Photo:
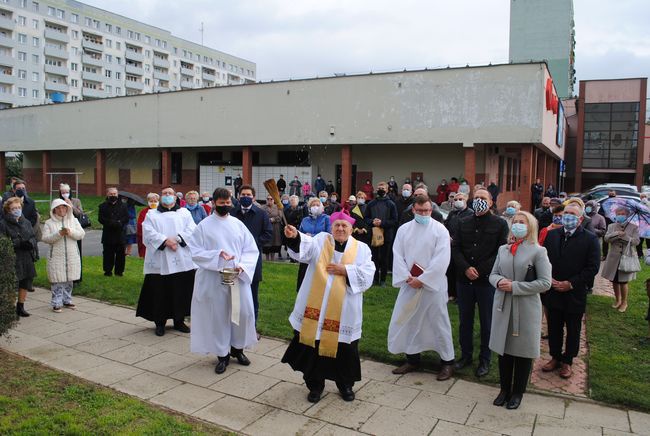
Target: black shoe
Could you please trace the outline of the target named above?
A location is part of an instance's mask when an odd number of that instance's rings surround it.
[[[355,395],[351,387],[347,386],[346,386],[341,389],[339,389],[341,396],[344,401],[352,401],[355,399]]]
[[[174,325],[174,329],[183,333],[190,333],[190,327],[189,327],[182,321],[178,322],[175,322]]]
[[[460,370],[472,364],[472,360],[471,357],[462,357],[458,360],[457,360],[454,366],[456,370]]]
[[[234,349],[232,350],[231,351],[230,356],[236,358],[239,364],[244,366],[248,366],[251,363],[249,359],[244,355],[243,351]]]
[[[165,324],[156,324],[155,333],[158,336],[164,336],[165,332]]]
[[[493,402],[493,405],[501,407],[502,406],[509,400],[510,395],[508,392],[501,390],[498,395]]]
[[[513,394],[506,406],[507,409],[516,409],[520,406],[522,399],[523,395],[521,394]]]
[[[224,373],[226,370],[226,368],[229,364],[229,357],[225,357],[227,358],[219,358],[219,360],[215,368],[215,373],[220,374]]]
[[[24,308],[24,303],[17,303],[16,308],[16,313],[18,316],[19,317],[29,317],[30,315]]]
[[[478,367],[477,368],[475,373],[476,377],[482,377],[486,376],[489,372],[489,368],[490,364],[488,361],[481,360]]]
[[[104,272],[104,276],[110,277],[111,275],[112,277],[112,272]]]
[[[307,397],[308,401],[312,403],[316,403],[320,401],[322,393],[322,390],[313,390],[311,391],[310,391]]]
[[[32,288],[33,289],[29,289],[26,291],[30,292],[34,292],[36,291]]]

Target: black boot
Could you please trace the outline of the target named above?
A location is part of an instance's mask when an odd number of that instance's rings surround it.
[[[16,308],[16,314],[20,317],[29,317],[30,315],[24,308],[24,303],[22,303],[18,302]]]
[[[181,320],[175,320],[174,323],[174,329],[183,333],[190,333],[190,328],[185,324],[183,319],[179,319]]]
[[[157,322],[155,323],[156,327],[155,330],[155,334],[158,336],[164,336],[165,332],[165,322]]]
[[[227,356],[223,357],[218,357],[218,361],[215,368],[215,373],[220,374],[224,373],[226,371],[226,367],[230,364],[229,363],[230,356]]]

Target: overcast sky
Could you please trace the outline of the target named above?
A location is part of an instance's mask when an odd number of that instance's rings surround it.
[[[256,62],[259,80],[313,77],[343,73],[429,68],[453,65],[500,63],[508,61],[509,0],[301,0],[297,1],[285,0],[84,0],[89,4],[169,30],[175,35],[201,43],[200,23],[205,22],[204,45]],[[616,78],[648,76],[650,72],[650,0],[574,0],[576,31],[576,67],[578,79]]]

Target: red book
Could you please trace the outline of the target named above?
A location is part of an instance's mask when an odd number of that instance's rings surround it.
[[[422,273],[423,275],[424,270],[421,266],[416,263],[414,263],[410,271],[410,275],[413,277],[419,277]]]

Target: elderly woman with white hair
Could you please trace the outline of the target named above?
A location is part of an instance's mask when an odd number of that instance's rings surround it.
[[[512,221],[515,214],[521,209],[521,205],[518,201],[512,200],[506,204],[506,207],[502,215],[502,218],[505,219],[509,227],[512,225]]]
[[[82,228],[90,226],[90,221],[82,222],[84,213],[80,199],[72,196],[69,184],[65,183],[61,183],[59,186],[59,198],[71,207],[73,215],[79,222]],[[77,240],[77,245],[80,257],[82,259],[82,238]],[[80,271],[79,278],[75,280],[75,284],[82,281],[82,267],[80,267]],[[82,260],[81,261],[82,266]]]
[[[635,247],[639,244],[640,240],[638,226],[630,222],[630,211],[624,207],[618,207],[615,211],[615,221],[608,226],[607,231],[604,237],[604,241],[610,245],[608,253],[601,272],[602,277],[612,282],[614,292],[616,301],[611,307],[621,312],[626,312],[628,305],[628,283],[636,279],[636,272],[624,271],[620,266],[622,255],[632,256],[636,257]]]
[[[147,194],[147,199],[148,207],[143,208],[139,213],[137,221],[136,233],[136,237],[138,248],[138,253],[139,257],[144,258],[146,253],[146,247],[143,241],[143,230],[142,226],[148,212],[153,209],[155,210],[158,206],[160,198],[158,194],[153,192]]]

